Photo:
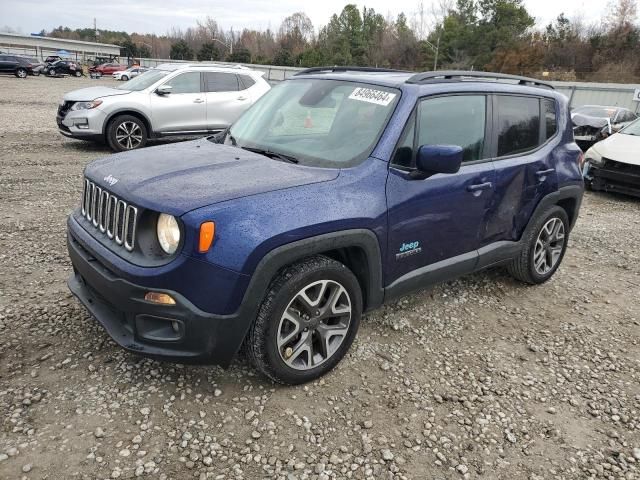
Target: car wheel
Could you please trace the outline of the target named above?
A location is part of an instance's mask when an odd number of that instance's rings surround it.
[[[33,73],[34,76],[39,76],[41,72],[38,70],[34,70]]]
[[[19,78],[27,78],[28,74],[27,70],[23,68],[18,68],[15,75]]]
[[[524,247],[520,255],[511,262],[508,266],[509,273],[518,280],[531,284],[539,284],[549,280],[558,268],[565,254],[569,235],[569,223],[566,211],[562,207],[554,206],[548,209],[536,220],[534,225],[523,240]]]
[[[124,75],[122,75],[121,78],[122,81],[127,81],[129,80],[128,76]]]
[[[74,73],[75,77],[80,77],[82,76],[82,72],[80,70],[76,70]]]
[[[111,149],[117,152],[120,151],[131,150],[144,147],[147,142],[147,130],[143,122],[137,117],[130,115],[121,115],[111,121],[107,129],[106,140]]]
[[[245,348],[251,361],[259,371],[276,382],[287,384],[298,384],[308,382],[321,376],[336,366],[350,348],[358,328],[362,311],[362,293],[356,277],[346,266],[325,256],[314,256],[283,269],[272,282],[256,317],[245,340]]]

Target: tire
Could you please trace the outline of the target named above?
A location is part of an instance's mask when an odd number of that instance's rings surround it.
[[[131,150],[144,147],[148,139],[148,133],[145,124],[137,117],[130,115],[119,115],[109,122],[106,133],[106,140],[110,148],[116,152]],[[127,142],[127,132],[133,131],[136,135],[129,135],[131,142]],[[125,138],[121,138],[123,135]]]
[[[129,80],[128,76],[124,75],[119,78],[123,81],[127,81]]]
[[[256,369],[275,382],[293,385],[309,382],[323,375],[335,367],[349,349],[357,332],[362,312],[362,293],[356,276],[343,264],[324,256],[314,256],[284,268],[273,280],[245,340],[245,350]],[[301,292],[305,292],[306,298],[319,302],[317,307],[301,301]],[[325,334],[326,342],[320,342]],[[309,315],[302,314],[303,308]]]
[[[510,274],[516,279],[529,284],[541,284],[550,279],[559,267],[566,251],[569,235],[569,222],[567,213],[562,207],[552,206],[537,218],[533,226],[523,239],[524,247],[520,255],[511,261],[507,268]],[[553,239],[553,233],[549,235],[550,228],[554,232],[557,226],[556,240]],[[560,234],[563,236],[560,244]]]
[[[80,70],[76,70],[74,73],[75,77],[80,77],[82,76],[82,72]]]
[[[34,70],[33,73],[34,76],[39,76],[41,72],[38,70]]]
[[[16,77],[20,78],[25,79],[27,78],[28,74],[27,70],[23,68],[18,68],[15,73]]]

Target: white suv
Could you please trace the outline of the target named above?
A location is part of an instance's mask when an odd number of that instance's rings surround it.
[[[222,131],[232,124],[241,114],[270,89],[270,85],[262,78],[263,73],[240,66],[231,66],[216,64],[163,64],[117,87],[97,86],[76,90],[66,94],[58,109],[57,120],[60,132],[66,136],[85,140],[106,141],[115,152],[143,147],[148,139],[171,135],[202,135]]]

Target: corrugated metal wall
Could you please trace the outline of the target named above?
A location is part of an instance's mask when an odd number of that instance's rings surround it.
[[[579,82],[549,82],[560,92],[567,96],[570,100],[570,106],[575,107],[585,105],[597,105],[618,106],[627,108],[635,112],[640,112],[640,102],[633,101],[634,91],[640,88],[640,84],[589,83]]]

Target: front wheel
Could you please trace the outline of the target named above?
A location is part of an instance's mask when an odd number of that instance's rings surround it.
[[[523,282],[531,284],[539,284],[549,280],[559,267],[566,251],[569,232],[569,220],[566,212],[562,207],[552,206],[539,216],[530,232],[523,238],[524,246],[522,252],[508,266],[509,273],[515,278]]]
[[[23,68],[18,68],[16,71],[16,76],[19,78],[27,78],[28,74],[27,70]]]
[[[352,272],[342,264],[325,256],[314,256],[285,268],[272,282],[245,341],[245,347],[252,362],[258,370],[276,382],[287,384],[298,384],[308,382],[323,375],[336,366],[350,348],[358,329],[362,310],[362,294],[358,281]]]
[[[76,70],[74,73],[75,77],[80,77],[82,76],[82,72],[80,70]]]
[[[124,75],[122,77],[121,75],[121,80],[123,81],[127,81],[129,80],[128,76]]]
[[[145,147],[147,140],[147,130],[143,122],[138,118],[131,115],[121,115],[112,120],[107,128],[106,137],[107,142],[111,149],[117,152]]]

